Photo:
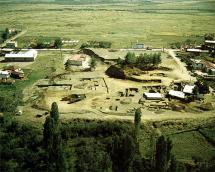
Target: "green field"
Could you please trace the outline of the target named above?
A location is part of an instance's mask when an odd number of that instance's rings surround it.
[[[188,38],[194,39],[201,41],[199,36],[203,36],[206,33],[214,33],[215,19],[215,2],[212,0],[173,1],[175,2],[161,1],[150,1],[138,3],[110,3],[110,1],[102,1],[109,3],[97,5],[96,4],[80,5],[72,5],[78,2],[70,1],[42,1],[31,3],[23,3],[27,1],[15,1],[11,0],[9,4],[4,1],[0,1],[0,16],[1,14],[0,23],[1,23],[0,30],[3,30],[7,27],[18,27],[23,29],[27,29],[27,33],[18,39],[21,46],[27,44],[33,40],[42,37],[43,40],[49,40],[58,37],[70,39],[80,40],[80,43],[90,40],[105,41],[110,41],[113,43],[113,47],[117,48],[121,47],[124,48],[131,47],[131,43],[138,40],[149,46],[158,47],[167,46],[171,43],[184,40]],[[94,2],[92,1],[82,1],[83,2],[80,4]],[[11,3],[13,2],[18,2],[15,4]]]

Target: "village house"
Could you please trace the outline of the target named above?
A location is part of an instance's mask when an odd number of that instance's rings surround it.
[[[29,50],[29,51],[22,53],[24,52],[14,53],[6,54],[5,57],[5,61],[10,62],[31,62],[35,60],[37,56],[37,51],[35,50]]]
[[[77,54],[75,55],[74,55],[67,60],[67,65],[70,65],[68,66],[78,68],[82,69],[86,69],[91,67],[89,65],[90,63],[90,58],[87,56],[83,54]]]

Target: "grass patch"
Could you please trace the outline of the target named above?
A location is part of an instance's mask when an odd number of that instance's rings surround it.
[[[36,39],[40,37],[51,38],[60,37],[70,39],[80,40],[81,43],[91,40],[100,41],[111,41],[113,48],[130,48],[133,42],[139,41],[144,43],[149,46],[159,47],[166,46],[173,42],[180,42],[188,38],[193,38],[193,35],[203,35],[206,33],[214,32],[214,27],[215,23],[214,18],[215,12],[211,8],[211,2],[206,3],[187,2],[183,1],[170,3],[164,2],[165,3],[130,4],[120,3],[122,4],[105,4],[97,6],[95,5],[61,5],[53,3],[36,5],[32,4],[15,4],[0,5],[0,13],[2,17],[0,20],[1,23],[0,30],[12,27],[11,22],[14,25],[21,25],[27,28],[28,32],[22,37],[18,39],[20,45],[24,47],[30,38]]]

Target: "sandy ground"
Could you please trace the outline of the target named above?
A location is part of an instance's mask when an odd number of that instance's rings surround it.
[[[103,83],[96,90],[84,89],[64,89],[56,87],[46,89],[44,92],[44,99],[40,101],[39,106],[43,107],[46,111],[50,109],[52,102],[57,102],[61,114],[61,118],[65,119],[78,118],[100,119],[105,120],[115,119],[126,120],[133,120],[134,113],[134,109],[143,105],[138,104],[138,100],[142,97],[144,91],[142,88],[143,85],[153,85],[153,83],[147,83],[145,84],[126,80],[111,78],[105,75],[105,72],[108,66],[103,64],[98,64],[96,71],[92,72],[79,72],[68,74],[66,74],[63,78],[69,81],[71,80],[79,82],[78,79],[85,77],[103,77],[109,89],[109,93],[107,93]],[[167,56],[162,56],[162,62],[161,66],[171,68],[171,71],[164,71],[156,70],[148,73],[148,77],[150,77],[150,74],[159,73],[164,73],[166,77],[155,77],[162,79],[162,84],[168,86],[172,81],[179,80],[194,80],[186,69],[183,63],[179,62],[175,56],[174,52],[170,51],[168,53],[172,56],[168,59]],[[168,110],[150,110],[143,106],[142,112],[143,112],[142,121],[151,120],[179,119],[190,118],[206,118],[215,116],[215,111],[205,112],[179,112]],[[118,91],[125,91],[125,88],[133,87],[137,88],[141,91],[135,95],[132,99],[131,103],[124,105],[120,102],[125,98],[119,96]],[[60,100],[67,95],[73,94],[75,93],[86,94],[87,98],[81,101],[71,104],[67,102]],[[28,106],[24,110],[24,116],[29,114],[29,110],[30,108],[35,117],[40,111],[34,110]],[[118,106],[117,112],[114,108],[110,109],[111,105],[113,107]],[[45,113],[42,110],[40,113]],[[39,121],[44,118],[40,118]]]

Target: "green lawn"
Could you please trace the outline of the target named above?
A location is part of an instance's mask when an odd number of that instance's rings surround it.
[[[43,79],[49,77],[49,78],[55,74],[55,72],[60,72],[64,70],[63,59],[63,57],[61,58],[60,52],[49,52],[44,51],[42,52],[38,52],[38,56],[35,61],[35,62],[23,68],[26,76],[26,80],[16,80],[16,82],[12,85],[0,85],[0,94],[3,95],[8,95],[8,97],[10,97],[14,95],[18,96],[22,96],[22,92],[25,88],[30,87],[40,79]]]

